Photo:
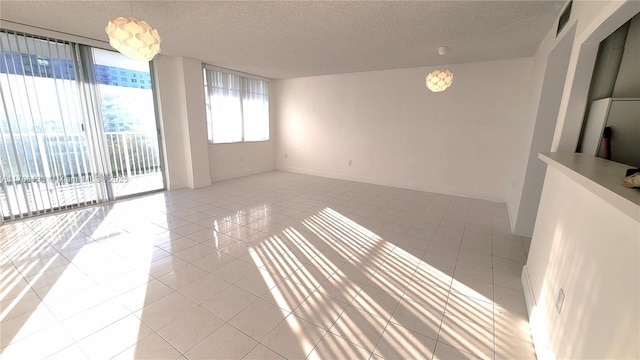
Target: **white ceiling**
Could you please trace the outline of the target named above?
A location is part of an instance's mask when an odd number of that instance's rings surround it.
[[[142,1],[13,1],[1,0],[0,5],[0,19],[105,41],[104,26],[113,17],[133,15],[146,21],[157,28],[162,38],[162,54],[191,57],[213,65],[250,73],[274,79],[470,62],[532,56],[543,38],[553,26],[566,1],[355,1],[320,2]],[[441,58],[437,50],[440,45],[449,46],[449,53]]]

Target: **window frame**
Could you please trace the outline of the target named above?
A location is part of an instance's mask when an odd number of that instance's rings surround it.
[[[223,145],[228,144],[251,143],[267,142],[271,140],[271,98],[269,94],[269,90],[271,79],[251,74],[211,65],[207,64],[203,64],[203,88],[205,95],[205,111],[207,131],[207,140],[210,145]],[[245,89],[243,87],[243,82],[240,78],[240,85],[239,89],[240,97],[241,135],[241,140],[235,141],[214,142],[211,130],[212,123],[211,114],[211,100],[209,92],[209,86],[207,82],[207,71],[216,71],[252,80],[257,80],[265,82],[267,86],[267,126],[266,139],[262,140],[246,140],[245,122],[242,98],[245,93]]]

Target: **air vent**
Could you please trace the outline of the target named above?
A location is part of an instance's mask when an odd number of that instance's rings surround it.
[[[567,5],[561,14],[558,21],[558,25],[556,35],[556,38],[558,35],[562,30],[568,22],[570,18],[570,16],[572,5],[573,0],[571,0]]]

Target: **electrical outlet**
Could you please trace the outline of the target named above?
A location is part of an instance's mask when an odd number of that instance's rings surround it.
[[[348,165],[351,166],[352,164],[352,160],[348,160]]]
[[[562,310],[564,301],[565,299],[565,294],[562,288],[561,288],[558,294],[556,302],[556,307],[558,314],[560,314]]]

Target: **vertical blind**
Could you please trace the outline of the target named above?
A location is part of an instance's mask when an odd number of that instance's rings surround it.
[[[0,85],[1,89],[0,126],[0,174],[1,178],[0,209],[3,218],[16,218],[99,201],[105,196],[99,185],[90,178],[95,164],[89,152],[89,144],[84,132],[84,120],[83,99],[80,86],[81,73],[77,67],[77,49],[71,43],[19,34],[2,30],[0,34]]]
[[[213,143],[227,143],[247,141],[264,141],[269,139],[269,106],[268,81],[259,79],[250,78],[227,72],[206,68],[204,72],[205,76],[205,88],[207,104],[207,121],[209,141]]]
[[[131,60],[115,52],[48,38],[33,36],[0,29],[0,219],[14,219],[116,199],[125,196],[162,189],[164,185],[158,140],[152,84],[148,63],[142,63]]]

